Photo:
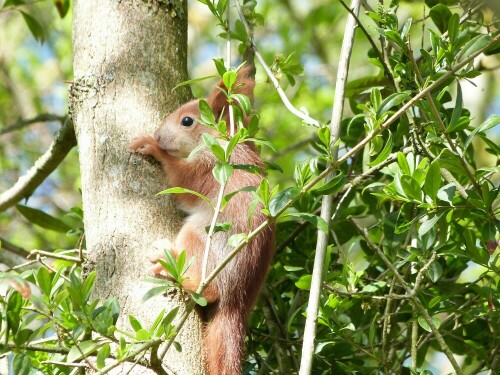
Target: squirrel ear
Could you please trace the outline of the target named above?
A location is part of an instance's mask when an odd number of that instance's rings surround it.
[[[212,91],[206,102],[210,105],[210,106],[217,119],[223,113],[223,118],[229,126],[228,102],[224,91],[227,89],[221,80]],[[254,79],[250,76],[251,70],[250,66],[246,65],[238,71],[236,81],[233,87],[238,87],[235,91],[235,93],[246,95],[253,103],[253,90],[255,83]],[[248,120],[247,116],[244,116],[244,124],[246,128]]]

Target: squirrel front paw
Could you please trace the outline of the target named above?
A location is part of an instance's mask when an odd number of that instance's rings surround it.
[[[132,141],[129,146],[129,148],[131,151],[146,155],[151,154],[151,150],[158,146],[157,142],[152,136],[148,135],[143,135],[141,136],[135,137]]]
[[[156,277],[161,278],[172,279],[168,272],[167,271],[158,260],[161,259],[165,260],[165,255],[163,254],[156,254],[149,259],[152,264],[150,268],[151,273]],[[170,251],[175,258],[177,255],[174,251],[170,250]]]

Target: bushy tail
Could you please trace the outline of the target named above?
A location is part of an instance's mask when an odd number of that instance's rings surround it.
[[[206,358],[207,369],[210,375],[236,375],[241,374],[241,365],[243,350],[246,320],[245,313],[229,306],[221,307],[217,306],[213,311],[205,329],[203,346]]]

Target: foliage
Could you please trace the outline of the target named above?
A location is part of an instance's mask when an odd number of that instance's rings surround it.
[[[256,203],[249,209],[249,216],[259,201],[270,223],[277,222],[277,252],[261,298],[250,320],[244,373],[298,373],[304,329],[318,230],[329,233],[315,342],[314,373],[439,373],[443,367],[461,374],[500,369],[498,348],[500,263],[499,256],[499,148],[496,139],[500,115],[484,116],[484,108],[467,108],[466,99],[472,80],[493,74],[471,58],[481,53],[480,58],[500,52],[497,15],[473,2],[369,2],[361,15],[346,95],[347,104],[338,141],[327,124],[334,90],[329,78],[335,74],[340,42],[332,34],[342,36],[346,12],[342,2],[317,1],[302,7],[287,0],[280,3],[245,1],[241,13],[246,17],[227,23],[227,1],[204,0],[202,5],[214,16],[203,26],[211,31],[201,41],[220,44],[229,36],[242,56],[260,52],[270,71],[300,109],[319,121],[319,127],[301,125],[302,119],[285,110],[272,85],[261,83],[255,97],[260,116],[255,114],[248,129],[239,126],[231,137],[224,121],[215,118],[204,101],[200,102],[201,122],[218,132],[218,137],[206,136],[200,146],[210,149],[219,160],[213,174],[223,187],[236,167],[259,173],[255,168],[230,164],[230,155],[236,143],[252,141],[262,147],[262,154],[274,163],[268,163],[268,175],[258,189],[252,189]],[[13,270],[0,276],[12,286],[1,300],[2,352],[8,354],[15,373],[28,374],[33,367],[45,373],[70,373],[70,363],[79,363],[108,372],[111,359],[127,360],[151,348],[156,353],[172,343],[181,326],[173,321],[179,311],[163,311],[150,328],[129,315],[130,333],[115,327],[121,310],[115,300],[92,301],[93,273],[82,281],[80,267],[81,251],[65,252],[54,265],[18,273]],[[58,233],[69,230],[81,237],[81,210],[73,209],[74,222],[68,221],[21,204],[18,212],[32,223]],[[237,68],[229,68],[214,55],[215,70],[226,85],[226,95],[234,105],[236,125],[251,109],[250,99],[233,91]],[[172,280],[158,280],[145,298],[179,285],[190,262],[181,255],[177,260],[167,255],[164,265]],[[229,239],[233,257],[262,227]],[[333,196],[333,220],[320,217],[322,197]],[[26,18],[26,8],[18,9],[33,36],[40,41],[43,33]],[[186,299],[188,314],[195,304],[205,305],[199,290]],[[228,229],[231,223],[214,223],[207,233]],[[24,1],[7,1],[3,9],[24,7]],[[218,213],[232,196],[211,203]],[[55,249],[61,240],[47,236],[43,243]],[[171,187],[163,194],[197,193]],[[272,78],[259,71],[260,82]],[[12,166],[2,153],[1,165]],[[459,360],[459,367],[447,365]]]

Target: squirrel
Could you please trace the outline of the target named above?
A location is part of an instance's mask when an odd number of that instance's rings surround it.
[[[201,295],[207,300],[207,306],[202,309],[204,328],[202,343],[207,372],[211,375],[240,375],[247,319],[264,281],[274,252],[274,228],[272,224],[252,240],[226,266],[207,287]],[[197,122],[200,117],[199,100],[192,100],[171,113],[153,136],[145,135],[134,139],[129,146],[131,150],[140,154],[153,156],[161,165],[166,175],[169,186],[186,188],[202,194],[215,202],[220,186],[211,172],[218,159],[205,147],[192,156],[189,155],[202,141],[203,132],[217,136],[216,131]],[[196,291],[201,281],[202,262],[207,236],[205,228],[209,226],[214,214],[213,208],[197,196],[190,194],[176,194],[177,204],[187,215],[184,224],[177,236],[173,249],[169,249],[173,256],[177,257],[179,251],[186,250],[187,259],[196,257],[186,273],[182,287],[189,291]],[[242,191],[234,195],[219,215],[218,222],[232,222],[231,230],[217,232],[213,235],[207,268],[207,275],[221,262],[232,249],[227,243],[228,238],[234,233],[247,233],[265,221],[266,217],[257,206],[251,218],[247,217],[247,212],[253,200],[252,192]],[[258,187],[264,176],[235,168],[226,185],[225,195],[248,186]],[[212,91],[207,101],[216,118],[224,118],[229,127],[229,107],[222,80]],[[252,143],[248,142],[238,144],[233,150],[230,160],[232,164],[256,165],[262,168],[263,164]],[[255,81],[248,76],[249,69],[245,67],[238,71],[234,92],[248,96],[252,101]],[[153,259],[152,272],[160,277],[165,271],[161,265]],[[243,126],[248,127],[249,116],[242,115]]]

